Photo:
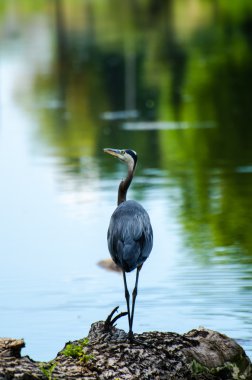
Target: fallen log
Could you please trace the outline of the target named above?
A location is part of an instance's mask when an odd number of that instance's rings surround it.
[[[135,334],[132,342],[128,342],[127,335],[123,330],[117,329],[114,325],[116,318],[112,319],[113,312],[107,320],[93,323],[91,327],[87,338],[72,342],[68,342],[52,361],[44,363],[34,361],[27,356],[21,357],[21,350],[25,344],[23,340],[4,338],[0,338],[0,380],[10,380],[14,379],[25,380],[59,380],[63,379],[72,380],[94,380],[98,379],[103,380],[142,379],[155,380],[217,380],[221,379],[252,380],[252,369],[251,362],[240,345],[224,334],[203,328],[199,328],[182,335],[176,333],[155,331]]]

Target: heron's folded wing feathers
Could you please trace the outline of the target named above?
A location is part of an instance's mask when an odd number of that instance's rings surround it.
[[[148,214],[141,206],[137,204],[137,207],[118,207],[112,216],[108,232],[108,237],[109,249],[112,257],[116,263],[127,271],[131,271],[144,262],[149,255],[152,247],[152,230]]]

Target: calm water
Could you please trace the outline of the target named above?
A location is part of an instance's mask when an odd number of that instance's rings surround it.
[[[103,154],[102,147],[130,147],[139,153],[139,164],[128,197],[140,201],[149,212],[154,230],[154,248],[140,275],[140,286],[134,323],[136,332],[155,330],[183,332],[201,326],[220,331],[237,340],[252,358],[252,212],[252,118],[251,97],[252,59],[251,52],[252,30],[252,6],[233,1],[231,6],[221,1],[219,6],[206,1],[168,2],[165,6],[158,2],[135,3],[134,9],[127,3],[77,0],[74,6],[62,1],[16,1],[1,2],[0,92],[0,261],[0,336],[23,337],[27,343],[24,353],[38,360],[51,360],[67,341],[87,336],[91,322],[105,318],[115,306],[126,309],[121,275],[101,269],[96,263],[109,257],[106,240],[107,225],[116,204],[118,183],[125,174],[125,168],[118,162]],[[119,321],[118,326],[127,330],[127,319]],[[132,286],[135,277],[133,273],[129,278]]]

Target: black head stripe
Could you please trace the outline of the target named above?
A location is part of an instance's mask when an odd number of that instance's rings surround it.
[[[133,158],[134,162],[134,169],[137,163],[137,156],[136,152],[133,151],[129,149],[126,149],[125,152],[131,156]]]

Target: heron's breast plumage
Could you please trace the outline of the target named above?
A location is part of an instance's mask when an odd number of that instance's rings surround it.
[[[108,247],[112,258],[121,268],[127,272],[134,270],[138,266],[142,265],[149,255],[151,251],[153,243],[153,235],[150,220],[148,214],[140,204],[134,201],[125,201],[118,206],[111,217],[107,238],[108,238]]]

